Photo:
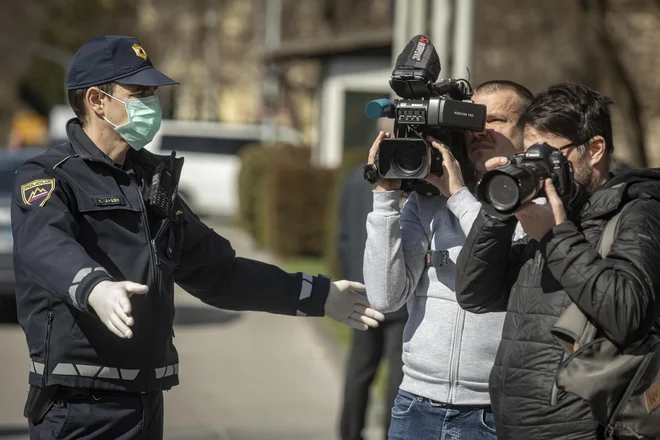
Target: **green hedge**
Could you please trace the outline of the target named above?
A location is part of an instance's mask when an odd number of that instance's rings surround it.
[[[326,220],[330,206],[328,199],[333,180],[333,171],[311,167],[310,161],[310,149],[281,144],[274,145],[252,145],[241,150],[241,171],[239,177],[239,224],[256,239],[257,243],[278,256],[296,256],[300,255],[321,256],[324,252],[324,238],[326,234]]]
[[[239,203],[238,218],[238,225],[245,230],[252,236],[256,238],[259,244],[263,245],[263,240],[259,240],[258,221],[258,212],[259,200],[262,196],[261,187],[261,177],[265,171],[267,162],[264,152],[265,148],[260,144],[253,144],[242,148],[239,154],[241,161],[241,167],[238,180]]]
[[[345,151],[342,165],[334,170],[312,167],[310,163],[310,149],[281,144],[255,145],[243,147],[240,154],[241,168],[239,179],[239,225],[254,237],[258,244],[278,256],[315,256],[324,258],[334,279],[342,278],[337,257],[336,240],[338,223],[340,186],[347,173],[360,164],[366,163],[368,148],[354,148]]]

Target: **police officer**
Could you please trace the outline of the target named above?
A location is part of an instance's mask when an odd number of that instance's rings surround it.
[[[51,438],[158,439],[163,437],[163,391],[178,384],[178,356],[173,344],[174,282],[206,303],[223,309],[263,311],[294,316],[328,316],[361,330],[377,326],[383,315],[368,307],[361,284],[342,281],[331,283],[328,278],[300,273],[289,274],[272,265],[237,257],[229,242],[204,224],[175,193],[183,162],[182,158],[156,156],[142,149],[160,128],[161,110],[155,88],[178,84],[154,68],[146,52],[134,37],[103,36],[86,42],[73,57],[67,76],[70,103],[77,117],[67,122],[68,143],[58,145],[25,163],[18,171],[12,206],[16,284],[19,320],[25,332],[30,354],[29,392],[25,411],[32,439]]]

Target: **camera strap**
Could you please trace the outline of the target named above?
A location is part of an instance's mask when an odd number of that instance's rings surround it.
[[[426,253],[425,258],[425,262],[427,267],[445,267],[449,266],[451,261],[447,250],[431,250],[429,249]]]

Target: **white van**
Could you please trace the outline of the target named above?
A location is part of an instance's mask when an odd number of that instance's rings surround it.
[[[167,155],[176,150],[177,156],[185,158],[178,192],[198,215],[234,216],[238,209],[238,176],[240,169],[240,159],[237,154],[246,145],[256,143],[277,141],[299,146],[303,145],[302,133],[287,127],[277,127],[266,125],[244,125],[209,122],[174,120],[163,120],[161,127],[153,141],[144,148],[156,154]]]

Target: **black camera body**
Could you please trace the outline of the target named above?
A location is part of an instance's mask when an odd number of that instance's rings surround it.
[[[486,172],[477,187],[477,197],[485,205],[491,206],[497,212],[503,214],[510,214],[518,210],[520,206],[538,197],[545,197],[544,185],[545,179],[551,178],[559,196],[565,202],[572,198],[576,190],[576,185],[573,179],[573,170],[572,163],[558,150],[545,143],[532,145],[522,154],[508,157],[509,164],[490,171]]]
[[[441,176],[443,172],[441,153],[426,141],[427,136],[433,136],[448,147],[460,164],[467,164],[467,152],[465,146],[465,131],[484,131],[486,119],[486,106],[472,103],[472,87],[467,80],[445,79],[435,83],[441,70],[439,56],[427,36],[419,35],[411,40],[399,56],[390,81],[391,88],[401,99],[393,101],[381,100],[372,101],[367,108],[367,113],[371,118],[386,116],[394,119],[394,138],[381,140],[376,161],[376,166],[381,179],[402,179],[402,189],[406,192],[415,191],[427,194],[439,194],[437,188],[423,180],[430,174]]]
[[[442,175],[442,155],[425,140],[426,135],[432,135],[448,146],[462,143],[460,139],[452,139],[450,131],[482,130],[485,122],[485,106],[438,97],[432,97],[427,100],[398,100],[395,104],[395,138],[381,140],[376,165],[382,178],[387,179],[423,179],[430,174]]]

